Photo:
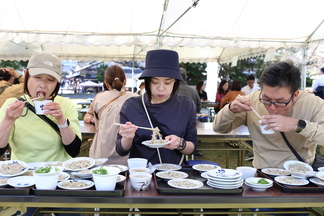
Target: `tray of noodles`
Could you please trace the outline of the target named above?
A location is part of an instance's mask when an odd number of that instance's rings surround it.
[[[91,188],[81,190],[76,188],[77,189],[71,189],[65,190],[67,189],[62,189],[58,187],[54,190],[39,190],[35,188],[31,188],[31,193],[32,195],[43,196],[73,196],[94,197],[120,197],[124,196],[126,181],[119,181],[119,183],[117,178],[117,181],[116,186],[114,191],[100,191],[96,190],[95,186],[89,187]]]
[[[182,189],[169,186],[167,180],[157,177],[154,173],[153,177],[156,185],[158,193],[164,195],[218,195],[225,194],[238,195],[242,193],[243,192],[243,188],[242,187],[234,189],[226,189],[214,188],[207,185],[207,179],[201,176],[201,174],[199,171],[192,169],[192,166],[182,166],[182,169],[177,171],[186,172],[188,175],[187,179],[191,179],[196,180],[203,182],[203,186],[195,189]]]
[[[273,186],[285,193],[324,193],[324,187],[320,187],[310,181],[309,184],[301,186],[287,186],[282,184],[277,181],[275,181],[273,176],[269,176],[269,175],[263,172],[259,169],[258,168],[257,173],[259,176],[267,178],[273,180]]]

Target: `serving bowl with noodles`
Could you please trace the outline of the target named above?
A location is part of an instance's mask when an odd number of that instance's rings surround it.
[[[167,141],[163,139],[161,133],[160,135],[159,130],[158,128],[154,128],[153,130],[152,128],[152,138],[151,140],[143,141],[142,144],[148,147],[153,148],[161,148],[170,143],[170,141]]]
[[[7,161],[1,161],[0,164],[0,176],[7,177],[12,177],[16,176],[21,175],[28,171],[28,164],[22,161],[16,160],[11,160]]]
[[[62,189],[71,190],[84,190],[90,188],[94,186],[94,182],[89,180],[66,180],[58,183],[57,186]]]
[[[94,166],[95,164],[95,160],[89,157],[78,157],[67,160],[63,164],[63,166],[65,170],[74,171],[79,171],[83,169],[88,169]]]
[[[308,164],[300,161],[290,160],[291,161],[286,161],[283,166],[289,173],[290,171],[291,176],[298,178],[305,179],[311,177],[315,175],[315,173],[312,167]]]

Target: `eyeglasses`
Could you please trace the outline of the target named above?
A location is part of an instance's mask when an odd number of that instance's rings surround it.
[[[264,99],[260,97],[261,96],[261,92],[260,92],[259,101],[263,104],[271,106],[270,105],[272,104],[277,107],[286,107],[291,101],[293,97],[294,93],[291,96],[288,102],[273,102],[269,100]]]

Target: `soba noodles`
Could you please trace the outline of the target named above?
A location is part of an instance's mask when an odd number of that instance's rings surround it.
[[[66,182],[62,182],[61,185],[62,186],[68,188],[81,188],[86,187],[91,185],[89,184],[87,184],[83,182],[75,181],[70,181]]]
[[[307,168],[304,164],[298,163],[294,163],[296,164],[289,164],[288,169],[290,170],[288,171],[300,173],[304,173],[304,174],[309,172],[312,171],[308,169],[310,168]]]
[[[65,166],[69,169],[74,169],[72,170],[79,169],[84,169],[90,166],[91,164],[92,163],[88,160],[77,160],[79,161],[74,161],[66,164]]]
[[[172,185],[176,186],[177,187],[184,187],[188,188],[195,187],[198,185],[193,182],[188,180],[183,180],[185,181],[172,181]]]
[[[27,168],[17,162],[14,162],[10,164],[6,164],[6,163],[1,165],[0,170],[2,174],[7,175],[13,175],[21,172],[25,169]]]
[[[152,134],[152,138],[150,144],[162,144],[166,142],[167,141],[163,140],[162,136],[159,132],[159,129],[157,127],[153,130]]]

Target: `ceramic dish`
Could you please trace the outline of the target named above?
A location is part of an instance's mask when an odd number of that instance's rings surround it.
[[[150,148],[161,148],[170,143],[172,141],[167,141],[162,143],[152,144],[151,145],[151,140],[146,140],[148,141],[143,141],[142,144]]]
[[[120,173],[117,177],[117,181],[115,182],[119,183],[123,183],[121,182],[125,181],[126,177],[124,175],[120,175]]]
[[[28,163],[28,168],[33,170],[36,169],[41,168],[39,167],[44,167],[47,162],[30,162],[32,163]]]
[[[286,161],[283,165],[285,169],[289,171],[291,173],[308,174],[314,174],[314,170],[313,169],[309,164],[299,161],[293,160],[289,160],[291,161]]]
[[[94,186],[94,182],[89,180],[64,180],[66,181],[62,181],[57,184],[58,187],[62,189],[73,190],[82,190],[90,188]],[[88,185],[79,186],[75,186],[79,184],[86,184]],[[67,183],[70,183],[71,186],[69,186],[63,185]]]
[[[71,174],[79,178],[92,178],[93,176],[90,170],[88,169],[85,169],[81,170],[77,172],[72,172]]]
[[[200,176],[207,179],[208,177],[207,172],[203,172],[199,175],[202,175]]]
[[[93,167],[91,168],[103,166],[108,160],[108,158],[101,158],[99,159],[95,159],[95,163]]]
[[[290,172],[284,169],[274,168],[263,168],[265,169],[261,169],[261,171],[271,177],[282,176],[289,176],[290,174]]]
[[[310,178],[309,181],[315,184],[319,187],[324,187],[324,180],[317,178]]]
[[[28,165],[28,164],[22,161],[16,160],[10,160],[8,161],[1,161],[0,164],[0,176],[8,177],[12,177],[20,175],[28,171],[29,166]]]
[[[254,185],[258,187],[266,187],[273,184],[273,181],[269,179],[258,177],[253,177],[245,179],[245,183],[247,184]],[[266,184],[258,184],[258,180],[259,181],[262,179],[268,183]]]
[[[128,170],[128,167],[123,165],[111,164],[107,164],[109,165],[104,165],[104,167],[115,167],[120,169],[122,173],[123,172],[124,172]]]
[[[208,181],[206,182],[208,186],[215,188],[224,189],[234,189],[239,188],[243,185],[242,184],[228,185],[216,184],[212,182]]]
[[[306,174],[302,173],[294,172],[290,172],[291,176],[296,177],[294,178],[306,179],[314,176],[315,174],[315,172],[307,173]]]
[[[187,179],[172,179],[167,182],[169,186],[180,189],[195,189],[199,188],[203,186],[203,183],[197,180]]]
[[[184,172],[178,171],[160,171],[162,172],[157,172],[156,175],[157,177],[167,180],[179,178],[187,178],[188,176],[188,174]]]
[[[83,169],[87,169],[91,167],[95,164],[95,160],[89,157],[78,157],[67,160],[63,164],[63,166],[65,170],[75,171],[79,171]]]
[[[242,178],[239,178],[235,181],[221,181],[213,179],[208,179],[208,181],[215,184],[228,185],[243,184],[243,182],[244,182]]]
[[[274,180],[284,185],[289,186],[294,186],[296,187],[305,185],[309,184],[309,181],[305,179],[301,179],[290,176],[278,176],[274,178]]]
[[[180,165],[165,163],[161,164],[154,164],[153,166],[156,170],[160,171],[175,170],[180,170],[182,167]]]
[[[7,177],[0,177],[0,188],[7,187],[8,183],[7,181],[10,179]]]
[[[34,179],[34,177],[30,176],[18,176],[20,177],[15,177],[8,179],[7,183],[11,186],[17,188],[24,188],[33,186],[35,184]]]
[[[69,179],[70,177],[71,176],[67,173],[63,172],[61,172],[59,176],[58,182],[59,181],[64,181]]]
[[[208,178],[225,179],[232,179],[232,180],[237,178],[241,178],[243,174],[242,172],[232,169],[223,169],[221,170],[213,170],[207,171],[207,174]]]
[[[195,171],[196,170],[200,172],[203,172],[211,170],[216,170],[214,169],[221,170],[222,168],[220,166],[208,164],[195,164],[197,165],[193,165],[192,167]]]

